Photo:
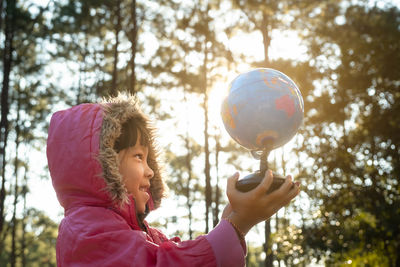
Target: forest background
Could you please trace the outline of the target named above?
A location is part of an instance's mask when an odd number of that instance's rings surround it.
[[[258,67],[274,68],[285,73],[298,84],[305,102],[305,118],[297,136],[288,144],[272,153],[269,159],[274,169],[284,174],[292,174],[302,185],[302,191],[298,198],[266,222],[255,227],[248,236],[247,266],[308,266],[313,265],[400,266],[400,126],[400,1],[299,0],[197,0],[193,1],[97,0],[1,0],[0,5],[0,45],[2,78],[0,136],[0,266],[55,266],[55,246],[58,225],[63,215],[52,189],[45,154],[47,128],[52,112],[81,103],[97,101],[102,97],[124,91],[136,95],[158,128],[169,180],[170,195],[161,208],[149,216],[149,221],[169,235],[190,239],[206,233],[216,225],[226,202],[225,192],[226,178],[238,170],[244,175],[257,169],[257,163],[246,150],[233,143],[223,128],[219,113],[220,105],[229,83],[239,73]]]

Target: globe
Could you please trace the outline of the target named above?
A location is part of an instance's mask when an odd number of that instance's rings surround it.
[[[239,75],[232,81],[227,96],[224,98],[221,109],[221,116],[225,127],[230,136],[238,143],[242,146],[253,151],[261,151],[265,149],[272,150],[285,144],[293,138],[301,124],[303,119],[304,109],[304,102],[300,91],[294,82],[287,76],[281,72],[270,68],[259,68]]]

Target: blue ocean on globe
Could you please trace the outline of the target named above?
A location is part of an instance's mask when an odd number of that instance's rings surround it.
[[[264,149],[274,149],[283,145],[293,138],[301,124],[303,119],[304,109],[304,102],[300,91],[294,82],[287,76],[281,72],[273,69],[265,68],[259,68],[239,75],[232,81],[227,95],[223,101],[221,109],[221,116],[225,127],[230,136],[238,143],[242,146],[250,150],[260,151]]]

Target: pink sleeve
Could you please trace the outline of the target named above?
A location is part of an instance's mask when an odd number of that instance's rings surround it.
[[[236,266],[245,266],[246,246],[245,242],[240,242],[235,230],[229,222],[225,220],[221,220],[219,224],[206,236],[207,239],[210,243],[216,257],[217,266],[227,266],[231,267]]]
[[[106,225],[107,230],[96,227],[87,227],[83,230],[76,231],[75,224],[72,225],[65,221],[60,228],[59,237],[57,241],[57,263],[59,267],[66,266],[161,266],[166,267],[170,266],[179,267],[187,266],[212,267],[217,266],[216,259],[213,249],[205,236],[201,236],[194,240],[181,242],[167,241],[157,244],[150,241],[145,232],[128,229]]]
[[[150,237],[144,232],[130,229],[128,225],[122,221],[117,221],[108,217],[103,217],[92,224],[88,225],[86,220],[82,221],[84,215],[65,220],[60,226],[59,236],[57,242],[57,260],[58,266],[163,266],[172,266],[176,267],[185,266],[195,267],[234,266],[244,266],[245,246],[242,247],[235,231],[228,221],[222,221],[207,235],[201,236],[194,240],[180,242],[176,239],[165,240],[157,244],[151,241]],[[160,239],[166,238],[160,233]]]

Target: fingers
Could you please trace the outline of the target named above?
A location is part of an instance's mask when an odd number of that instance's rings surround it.
[[[285,180],[285,181],[279,189],[282,192],[286,192],[290,190],[294,184],[293,184],[292,180],[292,176],[290,175],[288,175]]]
[[[283,204],[283,206],[284,206],[288,205],[291,201],[293,199],[299,194],[300,190],[300,184],[298,181],[294,183],[292,181],[292,186],[289,187],[289,191],[286,191],[286,195],[285,200]]]
[[[298,183],[293,186],[295,187],[291,189],[287,195],[287,196],[284,201],[282,206],[286,206],[287,205],[299,194],[300,190],[299,184]]]
[[[299,194],[300,190],[300,184],[297,180],[297,182],[295,182],[293,188],[291,188],[291,190],[289,194],[289,195],[292,199]]]
[[[299,182],[293,183],[291,175],[288,175],[285,180],[285,181],[280,187],[280,188],[273,192],[268,195],[272,198],[285,199],[285,201],[284,201],[286,204],[286,199],[290,198],[291,199],[295,197],[299,192]],[[293,196],[291,195],[294,194]]]
[[[228,199],[230,199],[230,195],[234,192],[236,191],[236,183],[239,177],[239,173],[235,173],[234,175],[228,178],[227,183],[227,193]]]
[[[268,190],[270,187],[273,181],[273,174],[271,170],[267,170],[265,173],[264,179],[261,182],[256,188],[256,194],[261,195],[265,195]]]

